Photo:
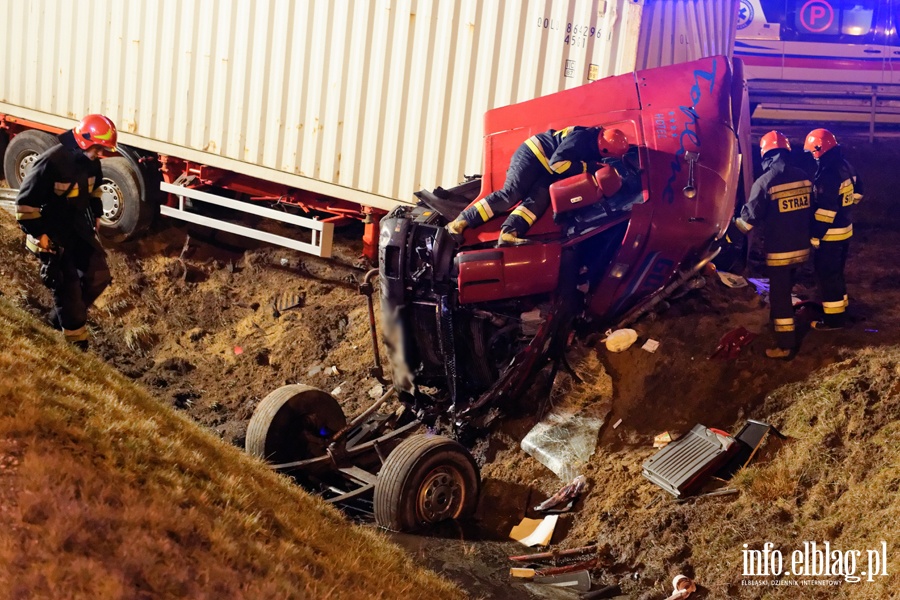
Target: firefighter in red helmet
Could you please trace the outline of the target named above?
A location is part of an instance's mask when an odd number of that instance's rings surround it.
[[[58,135],[59,143],[40,155],[24,178],[16,200],[17,221],[26,234],[26,247],[38,256],[41,263],[41,279],[53,293],[54,307],[49,318],[50,323],[63,330],[66,340],[83,349],[88,349],[88,335],[86,327],[87,310],[112,281],[105,254],[98,237],[99,218],[102,214],[101,185],[103,178],[100,157],[103,152],[115,152],[117,140],[116,127],[108,117],[92,113],[84,117],[74,128]]]
[[[623,131],[613,128],[572,126],[559,130],[549,130],[532,136],[517,148],[510,162],[504,186],[467,208],[453,221],[447,225],[448,232],[455,235],[461,234],[467,227],[476,227],[518,204],[502,225],[499,245],[513,245],[523,243],[523,238],[527,231],[546,210],[550,203],[549,187],[554,181],[585,172],[594,164],[600,163],[604,158],[622,158],[629,149],[628,141]]]
[[[797,268],[808,260],[810,254],[809,237],[812,185],[804,171],[787,163],[791,150],[789,140],[778,131],[770,131],[760,139],[760,148],[764,173],[754,184],[748,200],[735,223],[742,232],[748,233],[756,226],[762,226],[765,240],[766,269],[770,282],[770,317],[773,323],[776,345],[765,352],[771,358],[790,359],[798,348],[791,293]]]
[[[824,330],[837,329],[845,325],[847,307],[849,303],[844,276],[844,270],[849,248],[849,241],[853,234],[852,215],[852,206],[862,200],[862,184],[855,169],[843,158],[841,148],[833,133],[825,129],[816,129],[807,134],[804,149],[812,154],[817,164],[814,186],[813,205],[814,213],[811,231],[811,243],[816,250],[814,264],[823,302],[824,320],[812,323],[814,329]]]

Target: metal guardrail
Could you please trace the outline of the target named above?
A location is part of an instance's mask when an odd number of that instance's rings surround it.
[[[785,81],[751,80],[749,86],[750,104],[756,106],[751,118],[758,120],[793,121],[851,122],[868,125],[869,141],[873,142],[877,134],[875,125],[900,125],[900,85],[886,85],[833,82],[791,82]]]

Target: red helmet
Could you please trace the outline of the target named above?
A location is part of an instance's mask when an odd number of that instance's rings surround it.
[[[630,147],[626,136],[620,129],[609,129],[603,128],[598,138],[598,146],[601,157],[611,157],[620,158],[624,156]]]
[[[765,134],[760,140],[760,144],[761,156],[765,156],[770,150],[781,149],[789,151],[791,150],[790,143],[787,137],[781,133],[773,130]]]
[[[113,122],[108,118],[99,114],[91,114],[86,116],[74,127],[73,131],[76,142],[80,148],[86,150],[94,145],[99,145],[111,150],[115,150],[117,139],[117,131]]]
[[[836,138],[830,131],[820,128],[811,131],[806,137],[804,146],[804,150],[812,153],[813,157],[817,160],[825,153],[838,145]]]

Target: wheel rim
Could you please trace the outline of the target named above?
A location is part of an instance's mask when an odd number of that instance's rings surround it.
[[[417,512],[425,522],[434,523],[458,517],[465,500],[465,490],[462,476],[457,470],[446,466],[433,469],[425,478],[419,489],[417,500]]]
[[[105,179],[100,187],[103,210],[102,219],[107,222],[114,222],[118,220],[121,214],[122,208],[122,196],[121,191],[117,185],[110,180]]]
[[[30,152],[22,156],[18,164],[17,174],[20,182],[24,181],[25,177],[39,157],[39,153],[34,152]]]

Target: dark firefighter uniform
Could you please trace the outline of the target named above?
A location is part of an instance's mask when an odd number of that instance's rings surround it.
[[[834,146],[819,158],[815,178],[813,202],[815,210],[811,233],[814,245],[818,239],[818,247],[815,253],[815,267],[822,293],[824,314],[824,327],[829,328],[844,327],[848,300],[844,272],[849,246],[849,241],[853,234],[852,215],[852,206],[862,198],[862,187],[856,171],[843,157],[840,146]]]
[[[111,282],[111,277],[104,252],[95,233],[95,218],[103,214],[99,188],[103,179],[100,161],[88,158],[77,146],[71,130],[59,135],[60,143],[41,154],[23,181],[16,200],[17,221],[26,234],[26,245],[41,261],[41,278],[53,294],[55,307],[50,322],[63,329],[66,340],[83,348],[87,346],[88,334],[86,328],[87,310]],[[42,235],[47,235],[51,243],[50,251],[42,251],[38,241]]]
[[[601,159],[598,138],[603,128],[572,126],[558,131],[552,130],[534,135],[520,145],[512,157],[503,188],[492,193],[464,211],[460,216],[471,227],[479,226],[521,201],[508,217],[501,227],[501,231],[511,231],[521,238],[547,208],[550,202],[549,185],[557,180],[588,171],[589,163],[599,164]]]
[[[762,226],[764,231],[767,272],[770,282],[770,317],[773,323],[777,347],[792,351],[797,345],[793,305],[791,294],[796,268],[808,260],[810,253],[810,244],[809,240],[812,186],[806,173],[800,169],[787,164],[788,150],[776,150],[766,154],[762,162],[764,173],[753,185],[748,202],[742,207],[741,216],[735,223],[744,233],[748,232],[755,226]]]

